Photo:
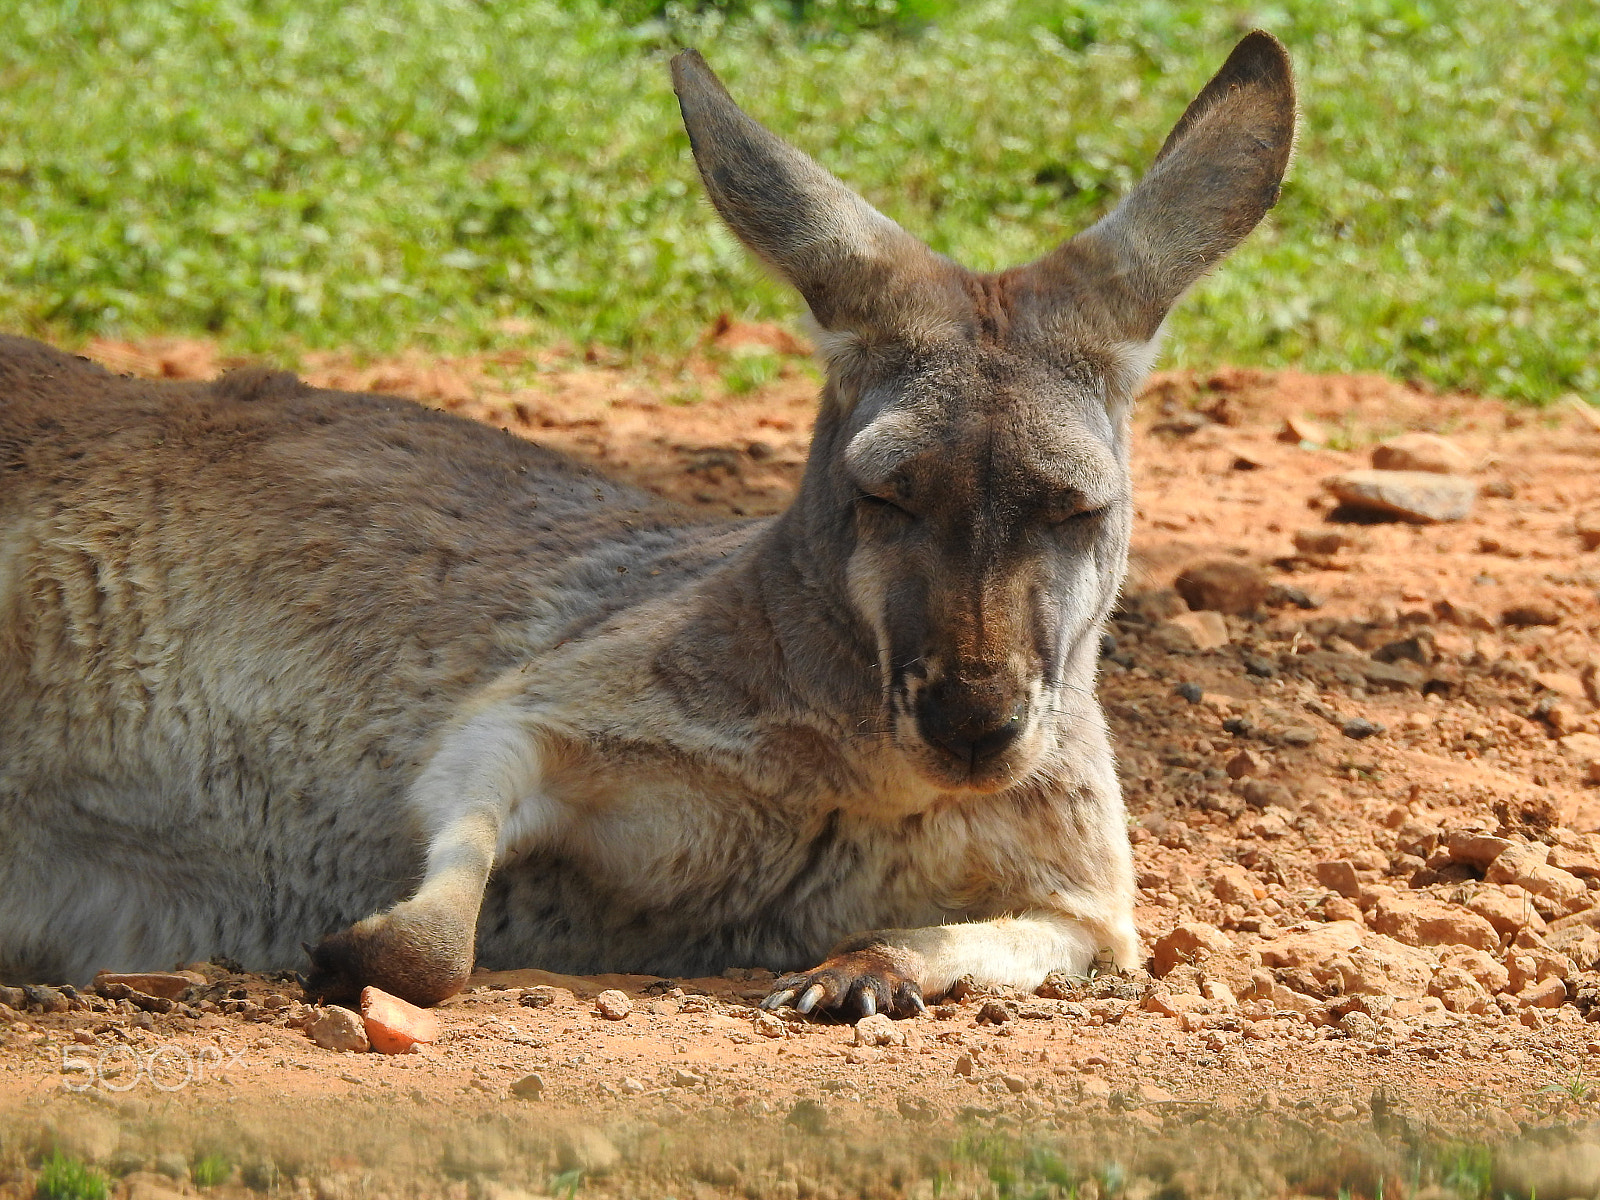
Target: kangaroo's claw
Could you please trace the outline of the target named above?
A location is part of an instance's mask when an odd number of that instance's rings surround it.
[[[922,1015],[928,1011],[917,982],[899,969],[890,953],[877,946],[834,956],[813,970],[780,977],[760,1006],[770,1011],[790,1004],[802,1014],[825,1015],[852,1021],[881,1012],[898,1017]]]

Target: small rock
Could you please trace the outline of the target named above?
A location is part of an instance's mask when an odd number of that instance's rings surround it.
[[[1270,590],[1270,582],[1260,569],[1234,559],[1220,559],[1189,566],[1176,577],[1173,587],[1192,610],[1238,615],[1247,615],[1259,609]]]
[[[366,1052],[371,1047],[363,1020],[357,1013],[339,1006],[327,1006],[306,1027],[306,1033],[313,1042],[326,1049],[342,1052]]]
[[[1469,831],[1455,831],[1445,835],[1441,844],[1451,862],[1463,863],[1485,870],[1499,855],[1514,846],[1510,840],[1481,832]]]
[[[1339,895],[1332,895],[1326,898],[1322,906],[1323,918],[1328,921],[1337,921],[1346,920],[1361,921],[1363,917],[1362,910],[1356,902]]]
[[[1471,513],[1476,497],[1476,484],[1455,476],[1412,471],[1356,470],[1327,479],[1323,484],[1341,503],[1362,511],[1388,515],[1419,523],[1462,520]]]
[[[1233,943],[1226,933],[1211,925],[1200,922],[1184,922],[1156,942],[1150,969],[1152,975],[1164,977],[1181,964],[1198,964],[1218,953],[1230,953],[1233,949]]]
[[[1380,899],[1373,909],[1372,928],[1409,946],[1463,945],[1482,950],[1499,950],[1500,938],[1493,926],[1483,917],[1467,909],[1418,896],[1397,895]]]
[[[876,1013],[862,1018],[855,1026],[854,1043],[859,1046],[875,1046],[879,1047],[904,1045],[907,1039],[904,1031],[897,1027],[894,1021],[884,1013]]]
[[[1096,1076],[1090,1075],[1082,1077],[1079,1083],[1080,1094],[1086,1098],[1104,1099],[1110,1097],[1113,1089],[1107,1081]]]
[[[674,1069],[671,1079],[672,1086],[690,1088],[702,1085],[705,1081],[703,1076],[681,1069]]]
[[[1471,466],[1469,456],[1459,446],[1445,438],[1425,432],[1412,432],[1388,439],[1375,448],[1372,455],[1372,467],[1383,470],[1433,473],[1440,474],[1457,474],[1467,471]]]
[[[1174,693],[1191,704],[1199,704],[1204,692],[1197,684],[1186,682],[1175,686]]]
[[[67,1012],[73,1007],[66,994],[57,988],[44,985],[23,984],[21,989],[26,1007],[35,1008],[46,1014],[58,1014]],[[156,1011],[170,1011],[173,1002],[163,1000],[159,1002],[165,1006]]]
[[[1443,948],[1440,953],[1441,966],[1453,967],[1465,972],[1481,988],[1488,994],[1496,994],[1505,990],[1509,985],[1509,971],[1488,952],[1466,947],[1454,946]]]
[[[1029,1082],[1023,1077],[1012,1074],[1002,1074],[1001,1081],[1008,1090],[1015,1094],[1019,1094],[1028,1090],[1030,1086]]]
[[[965,1077],[970,1077],[974,1074],[975,1062],[969,1053],[963,1053],[957,1057],[953,1067],[955,1074]]]
[[[1214,869],[1211,886],[1214,895],[1224,904],[1249,905],[1264,897],[1265,892],[1246,869],[1236,864],[1222,864]]]
[[[1549,604],[1541,602],[1531,602],[1505,609],[1500,616],[1503,625],[1513,628],[1524,628],[1558,626],[1561,622],[1561,613]]]
[[[1230,639],[1226,623],[1221,615],[1214,611],[1199,611],[1180,614],[1162,621],[1157,629],[1160,642],[1170,651],[1207,651],[1217,649],[1227,644]]]
[[[1584,732],[1577,732],[1559,738],[1556,743],[1565,757],[1582,763],[1600,759],[1600,736]]]
[[[1296,445],[1307,444],[1314,446],[1322,446],[1326,441],[1326,434],[1322,427],[1314,421],[1302,416],[1291,416],[1286,418],[1276,436],[1279,442]]]
[[[646,1089],[645,1083],[633,1077],[624,1077],[619,1084],[619,1090],[628,1095],[641,1095]]]
[[[1575,519],[1575,531],[1585,552],[1600,548],[1600,509],[1591,509],[1578,513]]]
[[[595,1004],[597,1012],[605,1019],[614,1021],[626,1018],[632,1010],[631,1000],[623,991],[608,988],[596,997]]]
[[[1566,986],[1560,978],[1552,976],[1525,987],[1516,997],[1518,1004],[1525,1008],[1559,1008],[1566,998]]]
[[[1359,1040],[1374,1040],[1379,1032],[1377,1022],[1370,1016],[1359,1010],[1352,1010],[1338,1020],[1339,1027],[1350,1036]]]
[[[537,1099],[541,1097],[546,1087],[545,1081],[541,1074],[536,1072],[525,1075],[512,1083],[509,1090],[511,1094],[520,1098],[531,1099]]]
[[[1360,740],[1385,733],[1385,727],[1378,723],[1362,717],[1355,717],[1344,722],[1341,727],[1341,731],[1345,737]]]
[[[366,1034],[373,1049],[386,1054],[408,1053],[418,1044],[432,1043],[437,1040],[440,1030],[438,1018],[434,1013],[411,1004],[373,986],[366,986],[362,991],[360,998],[361,1011]]]
[[[1297,971],[1331,992],[1422,998],[1437,966],[1432,954],[1369,931],[1356,921],[1336,921],[1302,927],[1255,947],[1265,967]]]
[[[1351,536],[1339,530],[1313,528],[1297,530],[1293,536],[1293,543],[1297,551],[1303,554],[1326,556],[1332,556],[1345,549],[1353,547],[1355,542]]]
[[[1449,599],[1441,599],[1433,605],[1434,613],[1440,620],[1459,627],[1491,633],[1495,628],[1494,622],[1482,611],[1472,606],[1458,603]]]
[[[1315,868],[1316,877],[1323,886],[1347,899],[1358,900],[1361,892],[1360,882],[1354,864],[1348,860],[1320,861]]]
[[[786,1028],[785,1023],[773,1013],[764,1011],[758,1011],[753,1022],[754,1031],[759,1035],[770,1038],[777,1038],[785,1036]]]
[[[532,1008],[541,1008],[552,1007],[563,997],[570,997],[571,993],[561,989],[541,985],[529,988],[522,993],[519,999],[520,1005]]]
[[[1469,910],[1485,918],[1502,935],[1513,936],[1524,928],[1543,930],[1546,922],[1531,903],[1531,898],[1523,888],[1516,887],[1514,892],[1509,888],[1486,888],[1469,895],[1464,905]]]
[[[981,1025],[988,1024],[999,1025],[1003,1024],[1011,1019],[1011,1012],[1002,1002],[996,999],[990,999],[983,1002],[976,1016],[977,1023]]]
[[[1531,895],[1534,907],[1547,919],[1575,913],[1590,907],[1588,888],[1577,876],[1547,864],[1548,848],[1537,845],[1515,845],[1496,857],[1485,872],[1485,879],[1492,883],[1517,885]]]
[[[1257,776],[1263,774],[1268,767],[1265,761],[1259,754],[1247,749],[1240,751],[1227,762],[1224,770],[1231,779],[1238,779],[1248,776]]]
[[[1153,1084],[1147,1083],[1142,1083],[1136,1086],[1134,1093],[1140,1100],[1146,1103],[1158,1104],[1171,1103],[1176,1099],[1173,1094]]]

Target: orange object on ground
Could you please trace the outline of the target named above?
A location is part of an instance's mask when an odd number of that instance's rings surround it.
[[[360,1006],[368,1037],[374,1050],[388,1054],[407,1053],[418,1043],[430,1043],[436,1040],[440,1031],[438,1019],[433,1013],[415,1006],[376,987],[366,986],[361,993]]]

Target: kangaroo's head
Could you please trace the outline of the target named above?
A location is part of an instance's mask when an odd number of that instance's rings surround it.
[[[696,161],[718,212],[744,243],[804,296],[816,325],[829,376],[801,493],[786,519],[797,524],[812,577],[834,581],[838,601],[876,650],[883,729],[924,778],[949,789],[996,790],[1023,779],[1088,709],[1099,631],[1120,586],[1131,528],[1126,421],[1132,397],[1152,360],[1164,316],[1183,291],[1243,239],[1275,202],[1294,138],[1294,98],[1287,54],[1273,37],[1257,31],[1244,39],[1175,126],[1146,176],[1110,215],[1033,264],[996,274],[974,274],[930,250],[805,156],[744,115],[694,50],[674,59],[674,80]]]

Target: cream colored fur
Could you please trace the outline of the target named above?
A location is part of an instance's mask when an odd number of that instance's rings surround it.
[[[674,62],[683,114],[710,194],[732,229],[806,297],[831,369],[805,480],[793,508],[773,520],[707,525],[512,437],[391,398],[315,391],[287,376],[243,371],[204,386],[130,381],[24,339],[0,340],[0,976],[59,982],[225,954],[256,970],[303,966],[302,942],[317,941],[310,988],[334,996],[373,982],[425,1003],[447,997],[479,965],[684,974],[760,965],[787,972],[768,1002],[858,1013],[913,1010],[961,976],[1031,988],[1048,972],[1137,960],[1124,812],[1094,682],[1097,634],[1121,580],[1129,526],[1126,412],[1168,305],[1270,207],[1289,152],[1294,104],[1282,48],[1260,33],[1247,38],[1176,129],[1151,176],[1110,219],[1029,268],[976,276],[940,258],[739,111],[693,52]]]

